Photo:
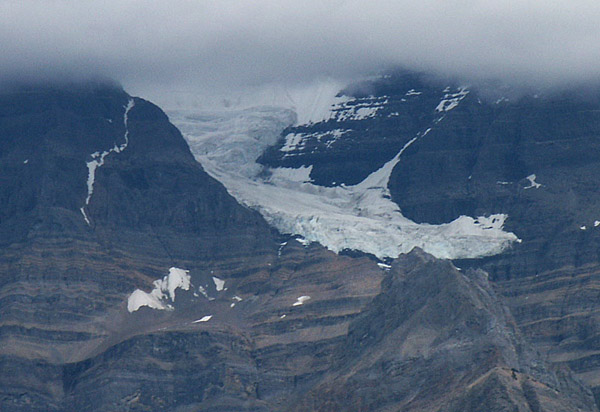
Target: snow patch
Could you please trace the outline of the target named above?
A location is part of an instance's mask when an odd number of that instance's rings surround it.
[[[348,121],[359,121],[375,117],[379,110],[383,108],[389,101],[384,97],[379,98],[367,97],[363,98],[348,99],[347,101],[340,103],[333,107],[332,111],[331,118],[339,122]]]
[[[289,133],[285,138],[285,142],[284,146],[279,151],[286,152],[293,151],[302,149],[305,144],[305,135],[300,133],[301,134]]]
[[[207,315],[199,319],[194,321],[191,323],[196,323],[205,322],[209,321],[212,317],[212,315]]]
[[[327,149],[328,149],[345,134],[353,130],[351,129],[345,129],[347,130],[339,129],[335,129],[327,133],[332,137],[326,143],[326,145]]]
[[[282,242],[280,245],[279,249],[278,250],[278,256],[281,256],[282,254],[283,248],[288,244],[287,240],[286,242]]]
[[[212,278],[215,285],[216,290],[219,291],[223,291],[224,287],[225,281],[213,276]]]
[[[523,188],[526,189],[524,190],[534,188],[536,189],[541,187],[542,185],[536,182],[536,177],[535,173],[530,175],[525,178],[529,181],[529,185]]]
[[[88,226],[91,226],[91,223],[88,217],[84,207],[81,207],[80,210],[84,218],[84,219]]]
[[[300,237],[295,239],[301,244],[306,247],[310,245],[311,242],[308,240]]]
[[[297,301],[291,306],[299,306],[305,304],[303,303],[311,299],[311,297],[309,296],[301,296],[297,298]]]
[[[189,290],[190,286],[190,277],[189,272],[190,271],[173,267],[169,269],[169,274],[161,280],[154,281],[156,286],[160,286],[161,290],[168,292],[169,296],[172,301],[175,301],[175,292],[178,287],[184,290]]]
[[[377,113],[378,109],[377,107],[360,107],[354,111],[354,116],[351,117],[351,120],[361,120],[367,118],[372,117]]]
[[[391,269],[391,265],[386,264],[381,262],[378,262],[377,265],[382,269],[387,270]]]
[[[152,293],[147,293],[137,288],[128,298],[128,303],[127,308],[130,313],[138,310],[140,307],[145,306],[152,308],[152,309],[163,310],[169,309],[169,305],[163,302],[162,297],[157,296],[153,289]]]
[[[198,286],[198,290],[205,298],[210,300],[210,298],[206,290],[202,285]]]
[[[164,310],[172,310],[173,308],[167,301],[175,302],[175,290],[179,288],[185,290],[189,290],[191,285],[189,271],[179,268],[173,267],[169,269],[169,274],[164,277],[153,282],[154,288],[150,293],[137,289],[129,296],[127,308],[130,313],[136,311],[143,306],[147,306],[153,309]]]
[[[328,149],[344,135],[353,129],[334,129],[322,132],[306,133],[290,133],[285,136],[285,143],[279,150],[284,153],[284,157],[296,156],[295,151],[300,151],[304,149],[308,140],[311,139],[316,139],[319,143],[324,143],[326,148]],[[356,114],[352,114],[354,120],[361,120],[367,117],[360,117]],[[374,115],[378,109],[373,109],[371,113]],[[363,115],[367,112],[361,112]]]
[[[442,101],[438,105],[435,109],[436,112],[446,112],[451,110],[457,107],[460,102],[468,95],[469,91],[465,88],[461,88],[455,93],[446,93]]]

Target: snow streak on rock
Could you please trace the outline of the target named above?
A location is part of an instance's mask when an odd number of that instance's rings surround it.
[[[212,315],[207,315],[199,319],[192,322],[193,323],[198,323],[205,322],[209,321],[212,317]]]
[[[327,148],[329,148],[344,135],[353,129],[335,129],[323,132],[307,133],[289,133],[285,138],[285,143],[279,151],[285,152],[284,157],[296,156],[298,151],[303,149],[308,139],[315,138],[320,142],[324,141]]]
[[[452,222],[440,225],[418,224],[404,217],[395,203],[391,201],[387,185],[393,168],[399,162],[404,151],[418,139],[425,137],[432,129],[428,128],[410,139],[403,149],[381,168],[370,175],[362,182],[353,186],[322,187],[309,183],[309,166],[297,170],[265,169],[255,161],[267,147],[275,144],[284,128],[292,124],[297,116],[288,109],[272,107],[261,107],[253,109],[220,111],[167,110],[172,122],[181,130],[197,159],[209,174],[221,182],[238,201],[259,211],[267,221],[283,233],[299,235],[307,242],[318,242],[335,252],[350,249],[371,253],[380,258],[394,257],[419,247],[439,258],[472,258],[497,254],[506,249],[518,237],[502,230],[506,215],[474,218],[463,215]],[[453,108],[468,92],[461,90],[448,96],[442,107],[446,110]],[[420,93],[413,90],[410,96]],[[320,117],[332,119],[332,115]]]
[[[296,302],[294,302],[292,306],[300,306],[304,304],[304,302],[305,302],[311,299],[311,297],[309,296],[302,296],[298,297]]]
[[[80,210],[87,224],[92,225],[86,212],[85,207],[89,205],[91,198],[93,194],[96,172],[98,168],[104,165],[105,158],[111,153],[121,153],[128,145],[129,141],[128,118],[129,111],[134,107],[134,99],[129,99],[128,103],[124,108],[125,110],[123,120],[125,128],[124,143],[120,145],[115,144],[114,147],[106,151],[100,152],[98,151],[91,154],[92,160],[86,163],[87,164],[88,172],[87,185],[88,191],[84,206],[80,208]]]
[[[529,185],[523,188],[526,189],[530,189],[534,188],[536,189],[541,187],[542,186],[541,184],[536,182],[536,178],[537,178],[535,174],[532,174],[528,176],[525,178],[529,181]]]
[[[469,91],[464,88],[460,88],[457,93],[451,93],[447,92],[444,97],[444,98],[438,105],[435,110],[438,112],[446,112],[451,110],[457,107],[461,100],[465,98],[468,95]],[[448,90],[450,89],[446,89],[445,92]]]
[[[331,115],[328,117],[339,121],[350,121],[363,120],[369,118],[375,117],[378,111],[388,103],[388,99],[385,97],[367,97],[352,99],[347,98],[343,101],[337,103],[331,107]]]

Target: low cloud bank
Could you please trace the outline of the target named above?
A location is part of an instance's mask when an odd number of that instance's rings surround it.
[[[173,0],[161,2],[150,0],[114,1],[6,0],[0,3],[0,43],[4,46],[0,58],[0,80],[111,77],[134,89],[171,88],[223,89],[276,82],[287,83],[312,81],[317,78],[349,79],[393,67],[401,67],[474,81],[494,79],[506,83],[541,86],[551,86],[596,81],[600,76],[600,49],[597,44],[600,34],[600,2],[584,0],[575,3],[562,0],[553,2],[498,0],[425,0],[420,2],[397,0],[374,0],[369,2],[353,0],[252,0]]]

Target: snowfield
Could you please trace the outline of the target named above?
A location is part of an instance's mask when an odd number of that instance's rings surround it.
[[[277,143],[285,126],[314,122],[329,118],[343,98],[334,96],[340,88],[326,85],[314,87],[312,99],[306,91],[296,98],[287,91],[288,101],[283,98],[272,98],[268,101],[277,101],[278,105],[266,105],[251,107],[223,107],[218,109],[178,104],[164,105],[172,123],[180,129],[196,158],[210,175],[221,182],[239,202],[259,211],[269,223],[283,233],[302,236],[307,242],[317,242],[335,252],[350,249],[371,253],[381,259],[389,257],[394,258],[417,247],[439,258],[453,259],[482,257],[501,253],[519,238],[514,234],[502,230],[507,216],[500,214],[484,217],[461,216],[452,222],[440,225],[418,224],[404,217],[395,203],[391,201],[387,186],[393,168],[402,158],[403,151],[417,140],[426,136],[430,129],[424,130],[412,138],[399,153],[390,153],[390,161],[367,177],[363,182],[353,186],[321,187],[310,183],[310,166],[297,169],[266,169],[255,161],[266,148]],[[458,96],[450,96],[453,100],[442,108],[450,111],[468,93],[464,91]],[[304,106],[297,102],[307,102]]]

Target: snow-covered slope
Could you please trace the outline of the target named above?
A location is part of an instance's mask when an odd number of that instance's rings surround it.
[[[298,235],[311,242],[318,242],[336,253],[347,248],[373,254],[379,258],[394,257],[418,247],[440,258],[471,258],[499,254],[517,240],[517,236],[502,230],[506,216],[501,214],[477,218],[462,216],[452,222],[440,225],[418,224],[404,217],[395,203],[391,201],[387,185],[392,169],[402,158],[403,151],[418,139],[426,136],[429,130],[425,129],[410,140],[399,153],[390,153],[390,161],[355,186],[319,187],[309,181],[310,167],[295,169],[284,168],[270,169],[256,163],[257,159],[264,150],[277,142],[285,128],[300,119],[305,123],[328,119],[332,110],[344,104],[343,98],[336,97],[337,88],[325,86],[308,91],[316,94],[312,99],[300,93],[302,104],[293,105],[252,107],[244,109],[225,108],[218,110],[206,110],[201,107],[187,108],[167,106],[166,110],[171,120],[182,132],[197,159],[209,174],[221,182],[238,201],[259,211],[267,221],[283,233]],[[288,93],[284,93],[288,102],[295,99]]]

